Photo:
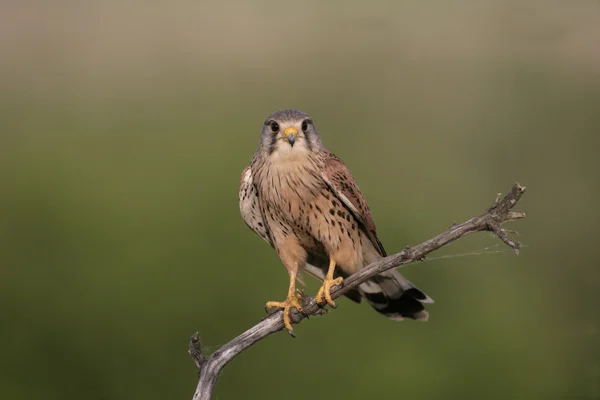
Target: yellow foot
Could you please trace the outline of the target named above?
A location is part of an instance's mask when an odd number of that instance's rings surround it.
[[[290,318],[290,310],[292,307],[296,308],[299,312],[303,313],[303,309],[300,303],[300,295],[293,292],[289,292],[287,298],[284,302],[280,302],[270,301],[266,303],[266,309],[273,307],[279,308],[283,310],[283,318],[284,324],[288,332],[291,336],[295,337],[292,326]]]
[[[319,304],[323,303],[323,299],[332,307],[336,308],[335,302],[332,300],[330,292],[332,287],[339,285],[343,282],[343,278],[341,277],[334,279],[327,277],[324,281],[322,286],[319,290],[316,297],[316,302]]]

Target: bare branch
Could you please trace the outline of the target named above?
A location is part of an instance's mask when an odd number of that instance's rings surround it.
[[[199,333],[195,332],[192,336],[190,340],[188,352],[192,358],[199,373],[206,360],[204,356],[203,357],[201,346],[199,340]]]
[[[400,267],[422,259],[428,254],[460,238],[472,233],[484,231],[491,231],[518,254],[521,244],[510,239],[508,235],[509,231],[500,227],[504,222],[525,218],[525,213],[511,211],[525,192],[526,188],[517,182],[508,194],[500,201],[500,193],[490,208],[483,214],[472,218],[460,224],[454,224],[446,231],[416,246],[409,247],[398,253],[379,260],[369,265],[346,279],[343,284],[332,289],[331,295],[334,300],[374,276],[389,269]],[[210,400],[219,374],[228,362],[243,351],[262,339],[284,328],[281,311],[276,311],[266,317],[260,322],[226,344],[206,358],[202,355],[197,332],[192,336],[189,351],[199,372],[199,381],[193,399],[198,400]],[[303,301],[304,315],[294,310],[291,314],[291,321],[296,324],[308,316],[316,314],[321,314],[326,310],[315,303],[314,297],[304,296]]]

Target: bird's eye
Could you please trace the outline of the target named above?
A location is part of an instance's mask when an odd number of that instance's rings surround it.
[[[306,132],[308,129],[309,122],[308,120],[304,120],[301,127],[303,132]]]
[[[272,133],[278,133],[280,128],[278,123],[274,121],[273,120],[270,124],[270,126]]]

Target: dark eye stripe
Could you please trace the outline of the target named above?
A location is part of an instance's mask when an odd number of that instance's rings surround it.
[[[277,139],[277,136],[273,134],[274,135],[270,135],[270,141],[269,145],[268,152],[269,155],[273,153],[275,151]]]
[[[313,149],[313,143],[312,141],[314,137],[313,138],[313,133],[307,126],[307,129],[305,131],[303,128],[304,138],[305,136],[305,141],[309,151],[312,151]],[[310,123],[310,122],[311,121],[307,122]]]

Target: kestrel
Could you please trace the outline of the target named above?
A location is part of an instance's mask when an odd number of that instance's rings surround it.
[[[282,307],[284,324],[289,333],[293,334],[289,313],[292,307],[302,311],[296,287],[297,275],[302,269],[324,282],[317,294],[316,302],[335,306],[330,294],[331,288],[342,283],[343,279],[386,255],[384,248],[377,235],[375,223],[369,208],[350,171],[340,159],[326,149],[312,120],[307,114],[296,110],[284,110],[273,113],[264,122],[258,148],[249,165],[242,173],[239,191],[240,210],[245,223],[274,248],[289,273],[290,281],[286,300],[282,302],[267,302],[266,307]],[[427,321],[428,313],[423,304],[434,301],[414,286],[394,269],[375,276],[345,295],[360,304],[363,296],[380,313],[394,320],[409,318]]]

